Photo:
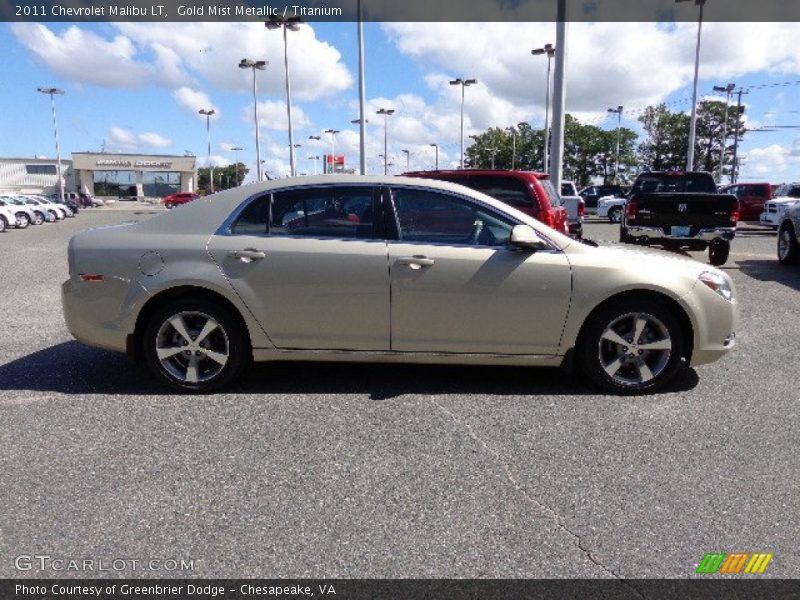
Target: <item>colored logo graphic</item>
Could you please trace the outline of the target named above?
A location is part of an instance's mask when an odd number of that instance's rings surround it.
[[[728,553],[719,552],[715,553],[706,553],[703,559],[697,567],[696,573],[701,574],[712,574],[716,573],[725,574],[737,574],[741,573],[752,574],[763,574],[773,557],[773,553]]]

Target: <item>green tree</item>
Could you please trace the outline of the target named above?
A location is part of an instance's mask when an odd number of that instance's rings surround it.
[[[726,137],[722,175],[729,174],[732,167],[733,149],[737,119],[739,123],[739,141],[741,142],[746,131],[743,116],[744,107],[736,114],[737,106],[731,106],[728,111],[727,127],[725,127],[725,102],[713,100],[700,102],[697,113],[695,156],[695,168],[717,174],[719,170],[723,147],[723,132]]]
[[[244,163],[239,162],[223,167],[214,167],[214,189],[217,191],[237,187],[242,184],[249,170]],[[198,168],[197,174],[198,190],[209,190],[209,168]]]
[[[487,169],[492,167],[492,158],[496,169],[511,169],[513,156],[514,169],[523,170],[541,170],[543,141],[543,132],[539,130],[533,130],[528,123],[519,123],[515,128],[515,134],[501,128],[492,128],[481,134],[474,136],[474,142],[466,151],[465,165],[471,168],[480,168]]]
[[[689,116],[685,114],[671,111],[663,103],[653,107],[647,107],[638,120],[643,126],[646,136],[645,140],[639,145],[639,158],[643,167],[651,170],[660,171],[674,169],[684,169],[688,144]]]

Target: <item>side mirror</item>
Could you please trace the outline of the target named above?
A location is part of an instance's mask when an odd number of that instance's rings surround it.
[[[527,225],[515,225],[512,230],[510,240],[510,244],[514,247],[533,251],[546,249],[549,246],[541,239],[533,228]]]

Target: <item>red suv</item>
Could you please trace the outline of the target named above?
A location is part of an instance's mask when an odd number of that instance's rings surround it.
[[[764,211],[764,206],[766,202],[773,198],[773,191],[772,186],[768,183],[744,183],[740,184],[729,185],[721,188],[720,193],[730,194],[736,196],[739,202],[740,217],[739,221],[759,221],[761,213]]]
[[[438,171],[422,171],[405,173],[404,176],[434,179],[460,184],[486,194],[527,214],[565,235],[569,233],[567,212],[560,199],[547,174],[525,171],[497,170],[440,170]]]
[[[194,193],[186,192],[179,192],[164,197],[162,201],[165,207],[169,209],[174,208],[172,207],[190,202],[199,198],[200,196]]]

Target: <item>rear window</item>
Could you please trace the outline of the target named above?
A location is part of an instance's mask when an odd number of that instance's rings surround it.
[[[708,173],[673,174],[669,173],[640,175],[633,187],[633,193],[680,193],[684,192],[695,193],[717,193],[717,189],[712,176]]]
[[[562,202],[560,195],[556,191],[555,187],[549,179],[540,179],[539,181],[544,189],[547,196],[551,206],[556,207],[561,206]]]
[[[514,177],[510,177],[470,175],[468,182],[462,183],[469,187],[492,197],[511,206],[518,206],[531,207],[532,203],[529,189],[524,183]]]

